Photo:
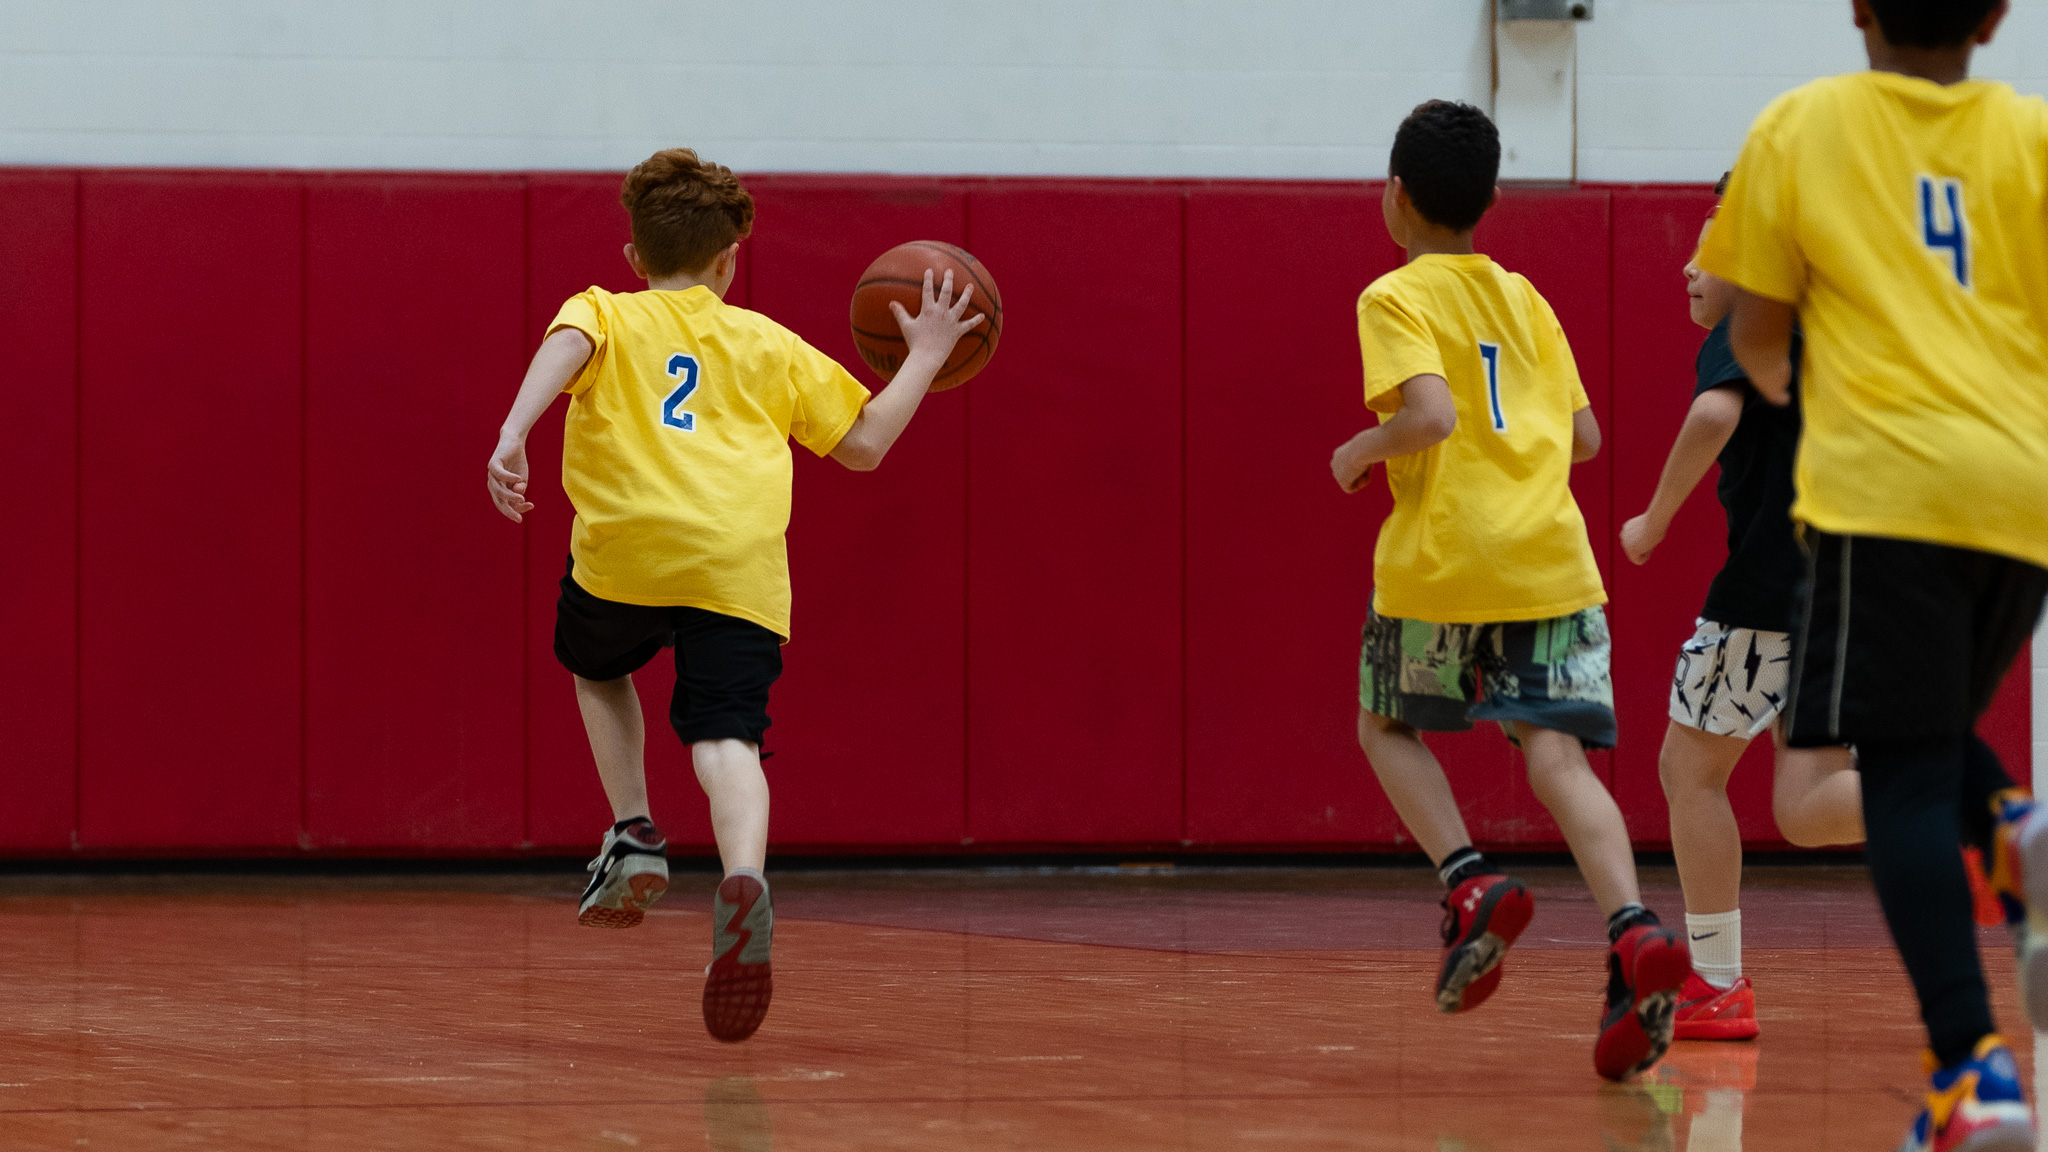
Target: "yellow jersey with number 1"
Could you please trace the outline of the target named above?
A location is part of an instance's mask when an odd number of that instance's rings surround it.
[[[1779,97],[1755,121],[1698,262],[1753,294],[1796,306],[1806,333],[1801,395],[1805,424],[1797,461],[1794,518],[1829,532],[1916,540],[2005,555],[2048,567],[2048,105],[1994,82],[1968,81],[1946,86],[1902,75],[1868,72],[1818,80]]]
[[[1385,466],[1395,505],[1380,531],[1374,559],[1375,608],[1381,615],[1440,623],[1489,623],[1553,618],[1606,602],[1606,596],[1584,523],[1569,487],[1575,412],[1589,405],[1566,337],[1549,305],[1524,277],[1504,270],[1484,255],[1427,254],[1373,282],[1357,304],[1367,405],[1385,420],[1402,407],[1401,384],[1418,375],[1435,374],[1447,380],[1458,419],[1450,438],[1424,451],[1390,459]]]
[[[649,606],[690,606],[749,620],[789,637],[790,593],[784,535],[791,508],[791,437],[822,457],[831,451],[858,418],[870,394],[843,367],[764,315],[724,304],[709,288],[613,294],[594,287],[566,302],[548,329],[574,328],[589,338],[595,350],[566,390],[572,397],[565,430],[562,482],[576,513],[571,545],[576,583],[602,599]]]

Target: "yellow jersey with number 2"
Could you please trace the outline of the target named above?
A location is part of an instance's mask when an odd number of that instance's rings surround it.
[[[766,316],[726,304],[707,287],[615,294],[594,287],[566,301],[548,331],[574,327],[589,338],[595,350],[566,390],[572,397],[565,430],[562,482],[576,512],[571,548],[574,580],[601,599],[648,606],[690,606],[749,620],[789,637],[790,594],[784,534],[791,514],[791,437],[820,456],[828,454],[857,420],[870,394],[842,366]]]
[[[1806,333],[1801,393],[1805,425],[1797,460],[1794,518],[1832,533],[1907,539],[1973,549],[2048,566],[2048,105],[1995,82],[1969,81],[1947,86],[1891,73],[1868,72],[1817,80],[1780,97],[1755,121],[1700,257],[1700,266],[1754,294],[1796,306]]]
[[[1456,407],[1457,427],[1446,440],[1422,452],[1393,458],[1385,466],[1395,505],[1380,531],[1374,560],[1375,608],[1381,615],[1440,623],[1483,623],[1547,619],[1605,603],[1606,596],[1580,511],[1569,488],[1575,412],[1589,405],[1567,340],[1549,305],[1524,277],[1504,270],[1485,255],[1429,254],[1377,279],[1361,296],[1358,308],[1367,405],[1385,420],[1402,407],[1401,384],[1418,375],[1437,374],[1447,381]]]

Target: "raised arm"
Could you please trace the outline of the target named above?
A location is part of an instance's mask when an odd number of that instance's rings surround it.
[[[966,286],[955,301],[952,296],[954,276],[949,268],[941,285],[935,291],[932,272],[926,269],[919,315],[912,317],[899,303],[890,303],[908,345],[907,356],[890,384],[868,401],[855,422],[829,455],[852,471],[874,470],[907,426],[959,338],[987,318],[980,313],[965,322],[960,319],[973,293],[973,285]]]
[[[535,506],[526,499],[530,471],[524,447],[533,426],[554,399],[575,377],[594,350],[589,337],[575,328],[562,328],[549,335],[536,353],[502,428],[500,438],[487,466],[487,488],[499,511],[516,523]]]
[[[1424,451],[1448,438],[1457,429],[1456,407],[1447,382],[1441,375],[1423,373],[1401,383],[1402,407],[1385,422],[1364,430],[1337,448],[1330,463],[1334,479],[1345,492],[1356,492],[1364,486],[1373,464],[1398,456]]]
[[[1664,537],[1676,513],[1704,476],[1732,435],[1742,417],[1743,395],[1739,388],[1714,388],[1695,398],[1670,451],[1648,509],[1625,523],[1620,534],[1623,550],[1632,563],[1644,564]]]
[[[1796,314],[1793,306],[1738,290],[1732,316],[1729,335],[1735,357],[1755,388],[1773,405],[1784,406],[1790,403],[1792,370],[1790,360],[1792,337]]]

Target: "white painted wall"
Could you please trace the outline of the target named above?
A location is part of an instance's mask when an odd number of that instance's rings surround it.
[[[1489,103],[1493,62],[1487,0],[970,0],[918,6],[827,0],[0,0],[0,164],[622,169],[656,148],[684,142],[740,170],[1354,178],[1380,173],[1396,122],[1417,101],[1440,96]],[[1582,181],[1709,181],[1730,164],[1751,118],[1774,94],[1812,77],[1863,66],[1847,0],[1597,0],[1596,19],[1577,28],[1575,166]],[[2048,90],[2048,0],[2019,0],[2000,41],[1980,56],[1978,70],[2032,93]],[[2036,764],[2048,768],[2048,635],[2035,653]]]
[[[1431,95],[1486,102],[1492,79],[1487,0],[970,0],[924,6],[821,0],[0,0],[0,163],[618,169],[657,147],[684,141],[740,169],[1193,176],[1356,177],[1378,172],[1400,114]],[[1815,75],[1860,67],[1860,41],[1848,22],[1849,0],[1598,0],[1596,19],[1577,31],[1578,177],[1591,180],[1708,180],[1729,164],[1749,120],[1771,95]],[[2048,3],[2022,0],[2002,41],[1983,56],[1983,70],[2036,92],[2048,87]]]

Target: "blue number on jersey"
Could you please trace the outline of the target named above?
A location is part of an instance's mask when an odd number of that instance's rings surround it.
[[[662,424],[689,432],[696,431],[695,413],[678,410],[699,387],[699,364],[693,356],[678,353],[669,358],[666,369],[668,376],[681,379],[681,383],[665,399],[662,406]]]
[[[1962,186],[1960,180],[1930,177],[1923,175],[1918,177],[1919,204],[1924,243],[1931,249],[1946,252],[1950,259],[1954,274],[1960,285],[1966,289],[1970,287],[1967,226],[1964,214]],[[1947,228],[1942,227],[1942,214],[1936,209],[1939,200],[1945,200]]]
[[[1481,342],[1479,346],[1480,354],[1485,362],[1492,426],[1495,431],[1504,431],[1506,426],[1500,398],[1499,373],[1500,345]]]

